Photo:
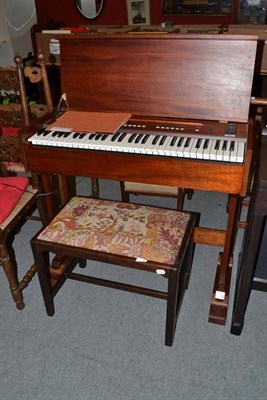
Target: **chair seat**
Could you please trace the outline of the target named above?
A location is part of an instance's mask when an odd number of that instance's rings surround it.
[[[81,197],[74,197],[42,232],[38,235],[38,240],[40,240],[122,256],[173,265],[176,261],[182,241],[190,219],[189,213],[148,206]]]
[[[29,183],[29,179],[25,177],[2,177],[0,180],[0,224],[4,222],[10,214],[10,213],[14,213],[14,206],[18,203]]]
[[[148,184],[132,182],[127,182],[127,180],[124,184],[125,191],[129,192],[138,193],[146,193],[163,195],[168,196],[178,196],[178,187],[164,186],[160,185]]]

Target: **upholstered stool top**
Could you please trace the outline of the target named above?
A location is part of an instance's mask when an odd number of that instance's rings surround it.
[[[38,239],[56,243],[66,244],[71,246],[136,258],[174,265],[179,249],[191,215],[185,212],[170,210],[154,207],[96,199],[80,197],[74,197],[70,201],[44,230],[39,234]]]

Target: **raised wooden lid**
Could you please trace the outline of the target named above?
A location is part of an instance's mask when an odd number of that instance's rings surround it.
[[[78,110],[127,112],[136,115],[227,121],[247,122],[249,109],[257,43],[257,37],[244,35],[162,34],[115,34],[111,35],[66,35],[60,38],[62,92],[65,92],[71,109]]]

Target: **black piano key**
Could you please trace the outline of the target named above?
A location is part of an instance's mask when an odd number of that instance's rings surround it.
[[[50,130],[45,130],[47,129],[43,128],[41,129],[37,132],[37,136],[42,136],[40,135],[45,136],[49,133],[50,133]]]
[[[195,147],[198,149],[200,148],[202,141],[202,139],[198,139]]]
[[[223,143],[222,150],[225,151],[227,150],[227,144],[228,142],[227,141],[223,141]]]
[[[121,132],[116,132],[118,133],[115,133],[112,137],[111,141],[113,142],[117,140],[117,139],[121,134]]]
[[[128,140],[128,143],[132,143],[133,141],[137,135],[138,134],[132,134]]]
[[[122,133],[119,137],[118,142],[122,142],[125,137],[127,134],[128,133]]]
[[[185,138],[183,137],[181,137],[178,142],[177,144],[177,148],[178,147],[182,146],[183,143]]]
[[[235,142],[233,141],[231,141],[230,147],[230,151],[234,151],[235,149]]]
[[[149,137],[149,136],[147,133],[142,140],[141,143],[144,144],[146,143]]]
[[[185,147],[189,147],[191,140],[191,138],[187,138],[185,143]]]
[[[63,137],[65,138],[69,136],[72,132],[68,131],[69,132],[64,132]]]
[[[91,133],[89,136],[89,140],[91,140],[97,135],[95,133]]]
[[[138,135],[134,142],[137,143],[139,143],[143,136],[143,134],[138,134]]]
[[[99,140],[102,136],[102,134],[101,133],[97,133],[95,137],[95,140]]]
[[[155,145],[158,141],[160,137],[159,135],[156,135],[152,142],[153,145]]]
[[[163,145],[166,140],[167,136],[163,136],[160,141],[159,144],[159,145]]]
[[[219,150],[220,146],[220,140],[216,140],[214,148],[215,150]]]
[[[103,141],[110,135],[108,134],[103,134],[101,138],[101,141]]]
[[[173,137],[173,139],[171,141],[170,145],[173,146],[174,146],[178,138],[179,137]]]
[[[52,137],[57,137],[60,132],[61,131],[55,131],[52,133]]]
[[[205,139],[205,140],[204,144],[203,149],[207,149],[209,144],[209,139]]]

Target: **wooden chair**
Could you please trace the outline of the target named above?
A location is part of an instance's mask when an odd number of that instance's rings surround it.
[[[192,236],[193,228],[198,222],[198,214],[126,203],[81,197],[73,197],[45,229],[40,232],[32,239],[31,243],[47,314],[51,316],[55,313],[54,302],[54,297],[62,286],[67,278],[160,298],[167,300],[166,325],[165,344],[171,346],[173,342],[177,319],[185,290],[188,284],[191,269],[194,247]],[[78,273],[72,271],[78,262],[84,268],[87,260],[95,260],[109,264],[150,272],[165,276],[168,280],[167,291],[161,291],[98,278]],[[64,255],[68,260],[56,278],[50,265],[50,259],[51,253]]]
[[[28,285],[36,271],[34,264],[19,282],[18,277],[18,271],[16,259],[12,243],[16,234],[19,233],[21,227],[32,212],[36,208],[38,191],[29,184],[29,179],[25,177],[4,177],[0,179],[0,264],[3,268],[9,283],[11,293],[17,308],[21,311],[24,307],[24,304],[22,292]]]
[[[121,195],[122,201],[126,202],[130,202],[130,195],[140,195],[153,196],[175,198],[177,199],[176,208],[178,210],[182,210],[184,206],[184,200],[186,195],[189,200],[193,197],[193,190],[168,186],[160,185],[148,184],[132,182],[125,181],[120,182],[121,191]]]
[[[261,137],[262,127],[262,117],[263,109],[266,109],[267,103],[267,98],[261,97],[252,97],[250,103],[250,113],[251,123],[253,131],[253,151],[247,188],[247,192],[246,196],[243,200],[240,208],[240,212],[239,219],[237,223],[238,228],[245,229],[247,226],[247,222],[242,219],[242,213],[243,207],[249,207],[252,188],[254,180],[254,176],[258,161],[260,150]]]
[[[122,201],[126,202],[130,202],[130,195],[140,195],[157,196],[162,197],[177,198],[177,205],[176,207],[178,211],[183,209],[185,193],[185,189],[181,188],[174,187],[149,184],[130,182],[124,181],[126,182],[120,182],[121,189],[121,193]]]
[[[19,129],[28,126],[39,118],[50,112],[52,112],[53,108],[43,53],[40,51],[38,55],[39,66],[28,66],[24,67],[22,58],[17,53],[14,58],[16,67],[0,67],[0,87],[1,93],[10,93],[13,97],[13,102],[5,105],[0,104],[0,127],[2,127],[2,137],[0,134],[0,166],[2,171],[2,175],[6,175],[20,173],[25,171],[22,160],[23,158],[17,133]],[[41,100],[44,100],[44,104],[40,102],[29,106],[26,91],[26,80],[33,84],[36,84],[36,92],[41,94]],[[15,128],[10,135],[10,127]]]

